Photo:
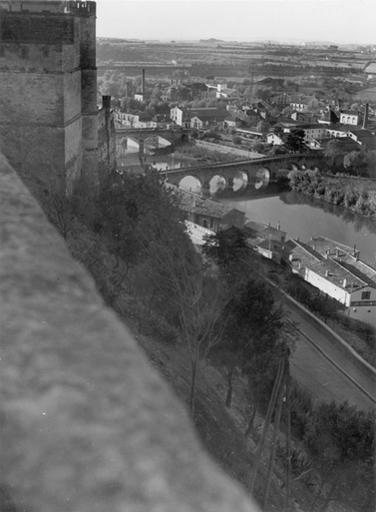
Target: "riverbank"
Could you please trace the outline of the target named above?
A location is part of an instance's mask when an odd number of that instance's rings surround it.
[[[292,190],[326,202],[334,205],[343,207],[357,214],[372,218],[376,218],[376,183],[374,180],[360,179],[348,177],[322,175],[317,171],[307,170],[305,171],[292,171],[289,175],[289,182]]]

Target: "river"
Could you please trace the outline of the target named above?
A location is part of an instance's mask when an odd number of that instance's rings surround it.
[[[245,212],[247,217],[251,220],[266,223],[270,223],[275,226],[279,222],[283,230],[287,232],[289,238],[299,238],[303,241],[307,241],[313,236],[324,236],[351,246],[355,244],[360,251],[361,258],[375,265],[376,261],[376,221],[354,214],[343,208],[337,207],[305,196],[294,192],[286,192],[279,195],[259,197],[236,197],[221,199],[221,201]]]

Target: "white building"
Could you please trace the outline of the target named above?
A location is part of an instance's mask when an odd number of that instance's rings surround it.
[[[171,120],[180,126],[182,126],[183,121],[184,111],[183,109],[177,106],[176,106],[170,109],[170,116]]]
[[[140,92],[139,93],[135,93],[134,96],[134,100],[141,102],[145,101],[144,100],[144,94]]]
[[[340,128],[336,126],[330,126],[326,128],[326,133],[327,131],[328,136],[336,138],[347,137],[348,135],[349,130],[344,128]]]
[[[300,275],[306,281],[317,288],[322,292],[336,300],[348,308],[352,308],[352,312],[356,312],[360,309],[370,313],[369,319],[373,319],[376,313],[376,269],[359,259],[359,252],[344,245],[322,237],[315,237],[307,244],[294,240],[294,247],[290,253],[289,259],[293,272]]]
[[[142,115],[138,114],[134,114],[126,113],[118,111],[115,111],[114,114],[115,123],[121,127],[132,128],[158,128],[158,123],[154,121],[142,119]]]
[[[191,221],[185,220],[184,222],[186,227],[186,231],[192,242],[196,246],[203,246],[206,242],[208,237],[214,236],[215,232]]]
[[[319,123],[281,123],[281,126],[284,133],[289,133],[295,130],[303,130],[305,135],[304,139],[307,144],[314,140],[320,140],[326,138],[328,135],[328,131],[327,126]]]
[[[358,126],[360,122],[360,115],[359,113],[349,112],[341,112],[340,115],[340,123],[342,124],[354,126]]]
[[[307,112],[309,108],[307,103],[305,103],[300,101],[290,102],[290,107],[294,110],[298,112]]]
[[[271,132],[267,134],[267,142],[268,144],[277,145],[283,145],[284,143],[284,142],[280,136],[273,132]]]

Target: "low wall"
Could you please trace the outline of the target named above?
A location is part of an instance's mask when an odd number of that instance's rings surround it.
[[[366,361],[338,334],[329,326],[303,305],[279,287],[270,279],[266,278],[267,282],[276,289],[287,299],[291,307],[295,308],[304,317],[314,323],[317,329],[323,333],[330,342],[332,346],[338,349],[341,353],[345,355],[348,360],[349,364],[359,370],[358,380],[353,377],[352,372],[348,372],[341,368],[336,363],[335,366],[345,373],[348,377],[362,392],[368,398],[371,408],[376,402],[375,394],[376,384],[376,370],[371,364]],[[330,359],[326,350],[320,349],[320,352]]]
[[[248,159],[265,157],[265,155],[257,152],[252,151],[225,145],[223,144],[212,143],[207,141],[200,140],[196,140],[195,145],[205,148],[209,150],[216,151],[227,154],[232,154],[243,157]]]
[[[0,510],[47,512],[256,512],[255,508],[240,487],[223,474],[207,456],[196,437],[185,410],[159,375],[152,369],[129,332],[111,310],[106,308],[96,291],[93,280],[79,264],[72,259],[63,241],[46,219],[40,208],[3,157],[0,154],[0,385],[1,449]]]

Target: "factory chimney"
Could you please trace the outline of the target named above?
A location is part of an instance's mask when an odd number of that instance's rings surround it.
[[[141,92],[144,97],[145,95],[145,69],[142,69],[142,79]]]
[[[363,117],[363,121],[362,128],[365,129],[367,128],[368,122],[369,109],[369,105],[370,104],[366,103]]]

